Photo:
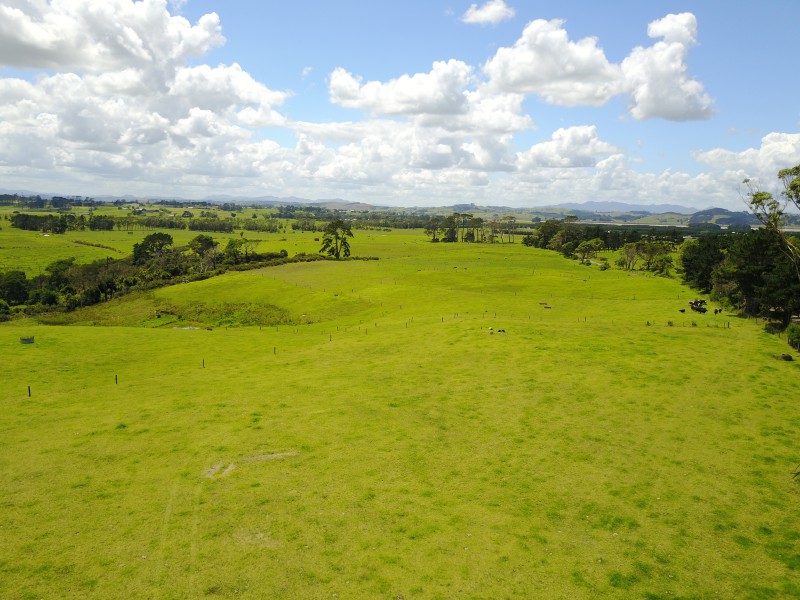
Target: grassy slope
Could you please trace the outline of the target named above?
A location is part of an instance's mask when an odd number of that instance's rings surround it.
[[[678,314],[693,294],[671,280],[584,268],[550,253],[516,247],[430,245],[407,233],[359,235],[357,252],[384,257],[377,262],[295,264],[158,290],[156,297],[184,310],[195,303],[239,302],[274,306],[297,325],[202,330],[8,325],[0,327],[0,345],[7,375],[0,380],[0,474],[4,482],[0,544],[0,597],[333,597],[697,597],[800,597],[797,509],[798,490],[789,473],[799,461],[795,441],[800,415],[796,401],[797,365],[774,359],[786,346],[751,322],[724,316]],[[124,304],[94,315],[102,323],[124,313]],[[36,344],[19,345],[18,337],[34,333]]]

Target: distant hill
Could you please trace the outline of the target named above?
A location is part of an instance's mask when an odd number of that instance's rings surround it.
[[[750,213],[745,211],[737,212],[731,211],[721,208],[710,208],[705,210],[696,212],[689,217],[689,224],[712,223],[722,226],[739,225],[759,225],[758,219]]]
[[[645,212],[653,214],[666,213],[675,213],[688,215],[698,212],[698,209],[679,205],[665,204],[646,205],[638,204],[629,204],[621,202],[599,201],[589,201],[582,203],[564,203],[552,206],[555,208],[562,208],[590,212],[599,212],[603,213],[614,212]]]

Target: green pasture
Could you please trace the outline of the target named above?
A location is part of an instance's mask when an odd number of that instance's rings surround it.
[[[512,245],[430,244],[420,232],[355,232],[352,253],[381,260],[301,263],[237,273],[129,296],[67,316],[70,327],[17,320],[0,326],[0,350],[6,371],[0,382],[0,478],[0,598],[800,598],[800,486],[791,476],[798,463],[798,363],[780,360],[786,341],[764,333],[760,323],[729,315],[679,313],[696,294],[673,280],[579,265],[554,253]],[[315,251],[314,234],[264,234],[264,250]]]
[[[13,228],[6,223],[0,222],[0,271],[19,269],[24,271],[31,277],[42,273],[50,263],[75,256],[78,263],[86,263],[108,257],[119,258],[132,254],[133,245],[156,230],[113,231],[69,231],[63,234],[52,234],[44,235],[40,232],[26,231]],[[320,234],[288,232],[284,234],[255,232],[244,232],[244,237],[261,241],[256,250],[260,252],[278,251],[285,248],[291,255],[301,252],[317,252],[320,245],[312,240]],[[204,232],[184,230],[157,230],[172,235],[175,246],[185,246],[191,239]],[[230,238],[240,238],[240,233],[209,233],[223,248]]]

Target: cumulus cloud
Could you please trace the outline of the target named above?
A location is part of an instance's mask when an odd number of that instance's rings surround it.
[[[190,58],[200,56],[224,41],[216,14],[203,15],[193,26],[185,18],[169,15],[166,0],[55,1],[19,0],[0,6],[0,56],[5,64],[16,68],[46,68],[55,73],[39,76],[32,82],[11,78],[0,78],[0,117],[3,121],[4,152],[0,154],[0,168],[5,175],[36,169],[52,169],[54,177],[84,177],[94,172],[108,178],[150,179],[155,183],[174,180],[178,172],[257,174],[254,160],[276,155],[274,148],[252,141],[252,128],[286,125],[286,119],[274,108],[282,105],[289,94],[271,90],[253,78],[238,65],[187,65]]]
[[[472,68],[461,61],[452,60],[435,62],[430,72],[402,76],[384,83],[376,81],[362,83],[360,79],[341,68],[334,70],[330,77],[329,89],[331,102],[349,108],[354,108],[377,114],[450,114],[463,112],[466,104],[464,90],[471,78]]]
[[[538,168],[559,168],[594,167],[600,158],[604,158],[612,154],[620,152],[618,148],[600,139],[597,134],[596,126],[578,126],[559,129],[552,134],[551,140],[534,145],[528,151],[517,153],[517,163],[519,171],[526,172]]]
[[[777,181],[777,174],[781,169],[797,164],[800,153],[800,133],[782,133],[774,132],[762,137],[759,148],[751,148],[738,152],[720,148],[704,151],[697,151],[691,156],[697,161],[707,165],[715,171],[720,173],[729,180],[737,184],[745,178],[749,178],[760,181],[767,186]]]
[[[498,93],[490,90],[484,85],[475,90],[466,91],[466,110],[460,114],[441,117],[423,116],[417,121],[422,125],[437,125],[451,131],[462,131],[474,134],[493,134],[497,135],[524,131],[535,127],[532,118],[524,112],[523,102],[525,97],[521,94],[507,93]]]
[[[22,68],[71,69],[96,72],[130,67],[141,68],[182,64],[187,58],[201,56],[210,49],[224,43],[219,18],[215,13],[206,14],[193,26],[183,17],[170,15],[166,8],[166,0],[143,0],[139,2],[128,0],[67,0],[58,2],[25,1],[0,5],[0,58],[3,65]]]
[[[511,47],[500,48],[484,66],[483,70],[488,76],[493,87],[508,92],[539,95],[549,103],[569,106],[580,105],[602,105],[621,91],[621,73],[619,67],[610,63],[594,38],[585,38],[576,42],[570,41],[561,20],[535,20],[526,26],[519,40]]]
[[[689,76],[686,61],[689,50],[697,41],[697,19],[690,13],[669,15],[648,25],[648,36],[663,39],[650,47],[637,47],[618,65],[609,62],[597,39],[592,37],[571,42],[561,20],[536,20],[528,24],[514,46],[501,48],[485,63],[483,70],[494,88],[509,92],[537,95],[550,104],[566,106],[589,105],[599,106],[607,103],[612,97],[623,94],[629,98],[631,115],[636,119],[658,118],[679,121],[711,118],[713,100],[704,92],[702,83]]]
[[[471,5],[462,17],[464,23],[485,25],[488,24],[495,25],[503,21],[514,17],[515,13],[514,9],[506,5],[505,0],[489,0],[480,7],[476,4]]]
[[[648,25],[648,35],[653,38],[662,37],[661,41],[648,48],[636,47],[622,63],[625,90],[631,100],[630,111],[632,116],[637,119],[659,118],[680,121],[710,118],[713,114],[711,97],[704,92],[702,83],[689,77],[686,62],[689,48],[696,44],[697,26],[695,15],[689,13],[669,15]]]

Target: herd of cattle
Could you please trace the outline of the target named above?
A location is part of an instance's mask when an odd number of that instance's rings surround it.
[[[701,299],[697,299],[689,302],[689,307],[694,311],[703,314],[707,312],[708,310],[705,305],[706,305],[706,300]],[[716,315],[722,313],[722,309],[714,309],[714,314]],[[685,313],[685,309],[679,309],[679,312]]]

